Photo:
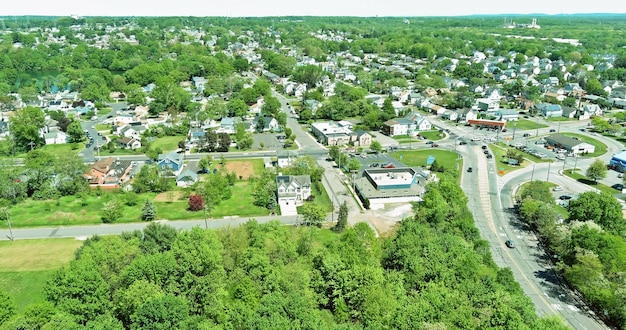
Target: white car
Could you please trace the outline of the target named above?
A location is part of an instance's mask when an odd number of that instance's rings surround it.
[[[472,136],[471,141],[480,141],[483,140],[479,137],[473,137]]]
[[[562,191],[563,189],[563,187],[559,186],[557,186],[553,188],[553,191]]]

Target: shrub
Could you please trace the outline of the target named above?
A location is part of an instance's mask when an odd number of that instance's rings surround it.
[[[204,209],[205,205],[204,198],[200,195],[195,194],[189,196],[189,205],[188,209],[191,211],[198,211]]]

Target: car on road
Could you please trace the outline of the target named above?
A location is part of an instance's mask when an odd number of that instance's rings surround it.
[[[552,189],[552,190],[556,192],[558,191],[562,191],[563,189],[563,187],[559,186],[557,186]]]
[[[374,163],[369,166],[371,167],[378,167],[381,165],[378,163]]]
[[[622,191],[624,189],[624,185],[622,184],[618,184],[620,183],[612,185],[612,189],[613,188],[617,190]]]
[[[427,141],[426,144],[434,144],[434,142],[432,141]]]
[[[554,129],[550,129],[549,132],[556,132],[556,130]]]
[[[439,147],[439,145],[435,143],[434,143],[430,146],[435,147]]]
[[[484,149],[483,152],[485,155],[489,154],[489,150]]]
[[[523,137],[530,137],[530,134],[529,133],[525,133],[524,132]]]
[[[482,139],[479,137],[473,137],[472,136],[471,141],[479,141]]]
[[[460,145],[465,145],[468,143],[464,141],[460,141],[459,144]]]
[[[488,146],[484,145],[480,147],[484,150],[488,149],[487,148],[487,147]]]
[[[468,173],[472,173],[473,172],[473,168],[472,167],[468,167],[467,170]]]
[[[568,200],[572,199],[572,196],[566,195],[562,195],[558,198],[561,200]]]
[[[493,158],[492,154],[488,153],[487,155],[486,153],[486,158],[489,159]]]
[[[514,241],[510,240],[507,240],[505,243],[505,244],[507,247],[512,249],[515,248],[515,244]]]

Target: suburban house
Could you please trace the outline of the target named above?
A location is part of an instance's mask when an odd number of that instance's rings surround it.
[[[68,137],[66,133],[62,131],[50,131],[52,132],[44,133],[45,145],[54,144],[63,144],[68,142]]]
[[[570,107],[563,106],[562,109],[562,115],[563,117],[572,119],[575,118],[578,112],[578,109]]]
[[[479,110],[484,111],[495,111],[499,109],[499,107],[500,103],[498,99],[482,98],[476,100],[476,105]]]
[[[309,175],[297,175],[299,176],[281,175],[280,172],[276,179],[277,189],[277,199],[282,215],[296,215],[297,213],[296,206],[303,205],[304,201],[311,195],[311,181]]]
[[[128,137],[124,137],[122,138],[118,138],[116,141],[117,146],[121,148],[126,149],[133,150],[140,149],[142,145],[140,141],[136,139]]]
[[[599,105],[595,104],[585,104],[583,107],[584,112],[588,113],[591,116],[601,115],[604,113],[603,112]]]
[[[183,154],[180,154],[174,151],[172,151],[166,154],[162,154],[158,155],[157,166],[160,170],[164,170],[168,169],[173,172],[177,172],[181,170],[183,166]]]
[[[419,132],[424,131],[431,130],[432,126],[428,120],[424,117],[417,113],[413,112],[408,114],[402,118],[398,118],[387,121],[383,124],[382,130],[385,135],[392,136],[406,135],[417,136]]]
[[[311,131],[313,135],[317,138],[319,142],[325,145],[335,146],[345,145],[350,143],[355,135],[351,129],[351,125],[347,124],[343,122],[319,122],[311,124]]]
[[[440,116],[444,119],[446,119],[452,121],[456,121],[458,118],[458,113],[455,111],[451,110],[447,110]]]
[[[368,132],[361,130],[356,130],[354,133],[356,134],[356,138],[352,141],[354,146],[360,146],[358,147],[369,146],[371,143],[372,138],[371,136]]]
[[[236,130],[235,128],[236,124],[240,122],[240,119],[235,117],[227,117],[222,119],[220,122],[220,126],[216,131],[216,133],[220,133],[235,134]]]
[[[474,109],[466,108],[458,110],[457,111],[458,115],[458,119],[466,122],[470,120],[474,120],[478,119],[478,111]]]
[[[519,119],[519,114],[517,110],[513,109],[501,109],[495,112],[495,114],[497,119],[501,121],[518,121]]]
[[[146,126],[140,125],[124,125],[123,127],[119,128],[118,129],[118,134],[124,137],[128,137],[140,140],[141,138],[141,134],[147,130]]]
[[[540,114],[547,118],[554,117],[560,117],[563,115],[563,111],[561,107],[561,105],[555,104],[544,103],[536,106]]]
[[[176,177],[176,185],[180,187],[187,187],[191,186],[197,182],[198,180],[198,175],[197,173],[186,168]]]
[[[544,138],[546,142],[546,145],[556,148],[564,149],[575,154],[592,153],[595,151],[595,147],[592,145],[570,137],[559,134],[554,134]]]
[[[292,165],[295,160],[297,159],[298,155],[296,152],[292,151],[284,150],[282,150],[277,152],[277,166],[281,168],[287,167]]]
[[[271,116],[259,115],[254,119],[253,124],[256,130],[256,131],[263,132],[269,132],[277,130],[279,127],[278,121],[273,117]]]
[[[187,138],[190,144],[196,144],[204,140],[206,136],[206,132],[204,128],[198,127],[194,128],[190,128]]]
[[[129,174],[132,167],[132,161],[114,159],[113,157],[109,157],[97,161],[92,165],[87,174],[84,175],[92,188],[99,187],[97,186],[108,189],[120,188],[122,184],[129,180]]]

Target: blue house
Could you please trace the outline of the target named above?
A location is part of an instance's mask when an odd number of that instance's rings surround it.
[[[540,114],[547,118],[554,117],[560,117],[563,115],[563,111],[561,107],[561,105],[544,103],[545,104],[540,104],[536,106]]]
[[[163,170],[168,169],[174,172],[176,172],[183,168],[183,154],[180,154],[174,151],[172,151],[166,154],[161,154],[158,156],[157,165],[159,169]]]

